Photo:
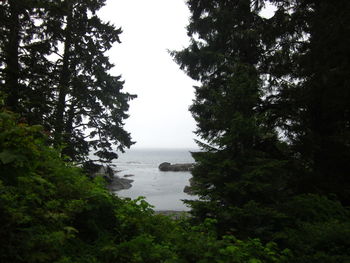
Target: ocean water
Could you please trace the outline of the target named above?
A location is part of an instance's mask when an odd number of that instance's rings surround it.
[[[115,169],[119,171],[118,174],[121,178],[125,175],[135,175],[127,178],[134,180],[130,189],[121,190],[116,192],[117,195],[121,197],[128,197],[134,199],[140,196],[144,196],[147,202],[154,206],[154,210],[163,210],[186,211],[190,209],[180,200],[187,199],[192,200],[197,198],[195,196],[191,196],[183,192],[184,187],[189,184],[189,180],[191,177],[191,172],[165,172],[159,171],[158,167],[162,162],[177,163],[193,163],[194,161],[190,153],[190,150],[182,149],[132,149],[123,154],[120,154],[119,158],[113,163],[116,167]]]

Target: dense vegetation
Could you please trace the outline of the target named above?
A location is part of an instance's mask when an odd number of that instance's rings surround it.
[[[235,262],[239,263],[282,262],[350,262],[350,198],[350,165],[350,91],[349,86],[350,56],[350,2],[343,0],[334,2],[315,0],[187,0],[192,15],[187,29],[192,43],[184,50],[171,53],[182,68],[201,84],[195,88],[196,97],[190,109],[198,125],[197,133],[203,151],[193,154],[196,164],[193,174],[193,189],[201,199],[190,202],[192,217],[178,220],[155,214],[150,206],[142,199],[126,200],[109,193],[102,178],[89,177],[76,163],[86,160],[89,152],[93,149],[103,162],[118,157],[112,150],[113,143],[120,151],[132,144],[130,136],[123,128],[123,120],[127,118],[128,101],[135,97],[122,91],[123,83],[120,77],[108,74],[112,66],[105,54],[119,38],[120,30],[98,18],[97,12],[104,4],[104,0],[45,1],[41,0],[0,1],[0,262],[126,262]],[[259,13],[267,5],[275,6],[276,10],[271,18],[263,18]]]
[[[348,1],[293,0],[289,1],[189,0],[188,5],[192,13],[188,28],[191,44],[183,50],[172,54],[189,76],[202,84],[195,87],[196,97],[190,109],[198,124],[197,135],[202,139],[199,143],[204,152],[193,154],[197,164],[193,172],[195,193],[200,196],[200,201],[189,201],[195,219],[199,222],[209,217],[217,220],[217,230],[220,234],[231,233],[240,238],[257,237],[265,241],[275,241],[282,247],[287,247],[295,253],[290,262],[348,262],[350,258],[348,241],[349,237],[350,171],[350,90],[349,83],[350,63],[348,59],[350,50],[350,21],[349,17],[350,5]],[[264,18],[259,13],[267,5],[276,9],[271,18]]]
[[[214,221],[208,219],[202,225],[192,226],[185,220],[174,221],[165,216],[155,215],[150,206],[141,198],[137,200],[123,200],[108,192],[101,178],[89,179],[80,168],[74,167],[61,160],[57,151],[47,145],[47,139],[40,126],[29,126],[21,122],[19,117],[5,110],[0,111],[0,167],[1,171],[0,186],[0,262],[34,262],[84,262],[88,263],[103,262],[208,262],[281,262],[288,255],[288,251],[278,252],[275,243],[270,243],[265,246],[257,239],[241,241],[230,235],[218,239],[213,227]]]

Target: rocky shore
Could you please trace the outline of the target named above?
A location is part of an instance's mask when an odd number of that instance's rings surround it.
[[[189,185],[186,185],[183,190],[183,192],[189,195],[195,195],[194,190],[193,192],[193,187],[197,186],[196,185],[196,184],[193,179],[193,177],[189,179]]]
[[[176,172],[181,171],[191,171],[193,169],[194,165],[193,163],[174,164],[172,164],[168,162],[164,162],[160,164],[158,168],[159,168],[160,171],[172,171]]]
[[[125,177],[131,177],[134,175],[125,175],[123,178],[118,176],[116,171],[115,171],[110,167],[103,166],[101,165],[97,171],[92,174],[92,177],[102,176],[108,183],[107,188],[111,191],[118,191],[131,188],[132,186],[132,182],[135,180],[128,179]]]
[[[132,187],[132,183],[134,180],[123,178],[117,177],[119,176],[114,176],[110,183],[108,185],[108,189],[111,191],[118,191],[131,188]]]

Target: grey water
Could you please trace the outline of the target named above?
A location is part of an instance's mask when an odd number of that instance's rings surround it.
[[[154,210],[188,211],[190,209],[181,201],[184,199],[192,200],[197,198],[183,192],[184,187],[189,184],[189,180],[191,177],[191,172],[163,172],[158,169],[159,164],[163,162],[178,163],[193,163],[194,161],[189,150],[185,149],[131,149],[120,155],[118,159],[113,163],[118,171],[118,176],[122,177],[125,175],[134,175],[128,178],[134,180],[131,188],[115,192],[119,197],[128,197],[134,199],[140,196],[144,196],[147,202],[154,206]]]

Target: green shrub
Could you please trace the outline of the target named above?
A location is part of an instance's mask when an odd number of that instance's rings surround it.
[[[123,262],[127,263],[140,262],[246,262],[254,263],[261,262],[284,262],[287,253],[279,253],[274,244],[262,245],[259,240],[253,239],[245,242],[237,240],[231,235],[218,240],[213,226],[214,222],[208,219],[202,225],[192,226],[186,219],[176,220],[160,215],[155,215],[150,205],[142,198],[134,200],[120,199],[108,191],[102,178],[91,179],[83,173],[81,169],[62,161],[58,153],[47,144],[45,134],[40,126],[29,126],[23,123],[12,112],[0,111],[0,262],[23,263],[45,262],[70,263]]]
[[[349,210],[341,205],[341,203],[335,200],[332,200],[326,197],[312,194],[303,194],[295,197],[285,204],[283,208],[284,213],[288,216],[288,221],[282,231],[275,233],[276,240],[283,246],[288,247],[293,250],[294,255],[289,262],[303,263],[314,262],[323,263],[350,262],[350,255],[349,251],[350,243],[350,217]]]

